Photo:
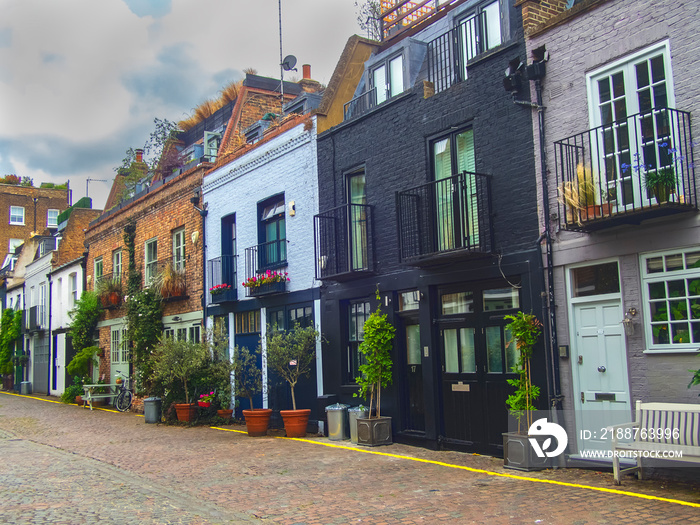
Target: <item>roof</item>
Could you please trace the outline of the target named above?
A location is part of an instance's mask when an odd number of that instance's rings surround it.
[[[252,88],[275,92],[280,92],[280,80],[249,74],[247,74],[242,86]],[[302,86],[296,83],[285,81],[284,84],[284,92],[285,94],[299,95],[303,90]]]

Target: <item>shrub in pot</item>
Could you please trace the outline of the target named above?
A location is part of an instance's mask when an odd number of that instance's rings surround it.
[[[293,410],[280,410],[288,437],[305,437],[311,409],[302,409],[298,410],[295,397],[295,388],[300,378],[310,376],[312,368],[315,364],[315,355],[316,345],[320,337],[319,332],[312,326],[302,328],[297,324],[291,331],[277,331],[268,326],[266,342],[267,361],[268,367],[276,371],[279,377],[287,382],[291,390]]]
[[[386,314],[381,313],[381,297],[377,289],[376,295],[377,303],[377,309],[371,313],[365,322],[363,340],[359,348],[365,359],[365,363],[359,366],[360,376],[355,379],[360,388],[358,395],[369,401],[369,416],[365,418],[357,418],[357,426],[358,444],[372,446],[392,443],[392,434],[391,417],[381,416],[381,389],[392,383],[392,356],[393,340],[395,336],[395,327],[390,324]],[[376,414],[373,416],[373,407],[376,407]]]

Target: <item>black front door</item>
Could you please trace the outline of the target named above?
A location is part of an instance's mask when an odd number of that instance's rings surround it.
[[[443,439],[466,446],[475,451],[498,453],[503,450],[501,433],[507,431],[507,411],[505,401],[511,388],[505,380],[516,376],[510,372],[515,360],[515,347],[505,327],[504,315],[519,307],[519,292],[513,288],[479,288],[471,287],[457,291],[445,290],[440,293],[439,331],[442,384],[442,415]]]

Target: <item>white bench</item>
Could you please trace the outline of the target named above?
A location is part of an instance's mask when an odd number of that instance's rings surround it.
[[[620,485],[620,474],[636,470],[639,479],[643,479],[642,456],[655,459],[700,463],[700,404],[663,403],[657,402],[643,403],[637,400],[635,422],[612,426],[613,471],[615,484]],[[620,469],[620,456],[623,454],[636,459],[636,467]]]
[[[112,384],[83,384],[84,395],[83,398],[84,404],[89,404],[90,410],[94,409],[92,404],[94,400],[115,398],[118,394],[118,388],[122,385]]]

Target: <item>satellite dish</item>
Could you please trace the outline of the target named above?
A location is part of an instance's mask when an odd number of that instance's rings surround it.
[[[284,58],[284,59],[282,63],[282,66],[285,71],[289,71],[293,70],[296,71],[295,66],[297,62],[297,58],[293,55],[289,55]]]

